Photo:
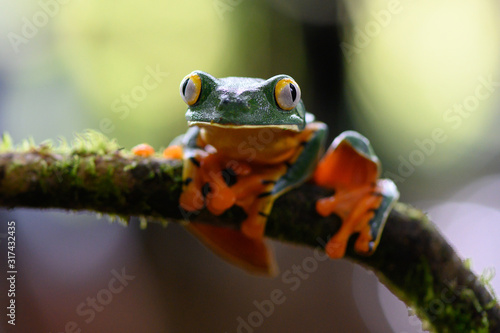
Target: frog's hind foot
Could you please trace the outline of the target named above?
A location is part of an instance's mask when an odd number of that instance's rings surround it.
[[[372,240],[369,230],[368,222],[375,216],[374,212],[378,207],[382,200],[381,196],[367,189],[366,193],[360,195],[356,200],[351,202],[351,207],[348,214],[342,219],[342,224],[339,230],[329,241],[326,247],[327,254],[332,258],[342,258],[345,253],[348,241],[352,234],[357,233],[361,233],[355,245],[356,251],[360,250],[366,253]],[[345,214],[342,211],[339,215]]]
[[[330,240],[326,247],[327,254],[333,258],[340,258],[344,256],[349,238],[353,233],[360,233],[355,243],[355,251],[361,254],[371,254],[375,249],[380,239],[381,233],[390,210],[399,196],[396,186],[392,181],[385,179],[378,179],[380,172],[380,164],[367,139],[355,132],[349,131],[341,134],[334,142],[318,165],[313,178],[317,184],[335,190],[335,194],[330,197],[319,199],[316,204],[316,211],[322,216],[327,216],[333,213],[341,218],[342,224],[339,230]]]
[[[395,203],[399,197],[399,193],[395,184],[392,180],[386,179],[377,180],[377,193],[381,199],[376,208],[372,210],[373,214],[368,223],[361,231],[355,244],[355,251],[360,254],[369,255],[373,253],[377,247],[381,237],[387,218]]]

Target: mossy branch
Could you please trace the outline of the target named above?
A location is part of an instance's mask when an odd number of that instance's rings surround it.
[[[163,159],[159,157],[141,158],[119,149],[118,145],[95,133],[91,133],[76,140],[71,147],[64,142],[55,149],[49,142],[36,147],[32,142],[27,142],[20,148],[13,148],[7,135],[0,144],[0,206],[7,207],[57,208],[75,210],[89,210],[117,215],[127,220],[131,215],[163,220],[185,220],[237,227],[244,217],[242,210],[233,209],[221,216],[214,216],[207,212],[188,213],[179,208],[178,201],[181,190],[181,162]],[[429,327],[439,332],[500,332],[500,307],[490,292],[487,283],[474,275],[423,213],[400,202],[395,206],[388,219],[379,247],[373,256],[362,257],[348,249],[347,257],[373,271],[392,291],[413,308]],[[265,232],[268,237],[313,247],[323,247],[326,240],[338,230],[341,221],[335,216],[322,218],[315,211],[315,201],[329,192],[312,184],[305,184],[299,188],[287,193],[276,201]]]

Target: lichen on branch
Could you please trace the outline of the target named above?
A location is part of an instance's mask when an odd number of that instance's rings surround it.
[[[4,135],[0,144],[0,207],[56,208],[74,210],[87,210],[116,215],[127,221],[130,216],[146,217],[161,221],[193,221],[237,228],[246,215],[241,209],[233,208],[220,216],[214,216],[204,210],[199,212],[184,212],[178,204],[182,183],[181,175],[182,162],[178,160],[167,160],[158,156],[147,158],[138,157],[123,149],[115,142],[96,132],[88,132],[79,136],[70,144],[62,139],[57,146],[49,141],[36,146],[31,139],[14,148],[10,136]],[[349,259],[374,271],[383,283],[415,310],[428,327],[439,332],[500,332],[500,308],[484,281],[474,275],[423,213],[403,203],[398,203],[390,214],[378,248],[374,255],[368,257],[360,256],[349,249],[346,255]],[[339,228],[341,222],[337,216],[323,218],[316,213],[315,200],[330,194],[329,190],[308,183],[285,194],[275,202],[266,227],[266,236],[284,241],[314,247],[321,247]]]

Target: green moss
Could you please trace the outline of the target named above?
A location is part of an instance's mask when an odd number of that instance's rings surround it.
[[[17,149],[22,152],[27,152],[31,150],[35,150],[36,146],[36,144],[33,138],[34,137],[30,137],[26,139],[25,139],[22,141],[20,147]]]
[[[491,286],[491,282],[495,276],[495,269],[493,268],[486,268],[481,275],[480,274],[479,280],[484,286],[492,296],[492,301],[488,303],[485,307],[486,310],[492,309],[494,307],[498,304],[498,299],[492,285]]]
[[[51,172],[51,169],[48,164],[45,160],[40,160],[38,164],[38,165],[40,172],[39,182],[42,192],[46,192],[50,189],[50,185],[46,183],[46,178],[50,176]]]
[[[423,328],[432,331],[435,329],[439,332],[463,332],[488,333],[489,324],[486,311],[487,307],[482,307],[473,290],[452,284],[440,284],[435,281],[428,263],[423,258],[411,272],[407,272],[403,288],[406,292],[402,299],[407,299],[407,303],[415,306],[414,310],[422,320],[423,324]]]
[[[91,176],[95,176],[97,175],[95,162],[95,158],[93,157],[87,157],[85,161],[85,165],[84,169],[87,175]]]
[[[19,152],[36,151],[40,153],[65,153],[80,155],[96,154],[101,155],[121,149],[114,139],[110,139],[101,133],[93,130],[88,130],[81,134],[75,134],[75,137],[70,146],[65,138],[59,138],[59,143],[56,147],[50,139],[43,142],[37,147],[32,137],[24,140],[17,146],[13,144],[11,136],[7,133],[3,133],[0,143],[0,152],[14,151]]]
[[[463,263],[464,267],[470,270],[471,270],[472,264],[472,258],[465,258],[467,259],[463,260]]]
[[[79,154],[83,155],[90,154],[94,154],[103,155],[107,153],[119,150],[120,148],[114,139],[109,139],[103,134],[99,132],[92,130],[88,130],[82,134],[76,134],[71,146],[71,152],[74,154]]]
[[[143,230],[147,228],[148,221],[146,217],[142,216],[139,216],[139,219],[140,229]]]
[[[13,144],[12,137],[8,134],[10,133],[6,132],[2,134],[2,137],[0,143],[0,152],[5,152],[9,151],[13,149]]]
[[[159,219],[160,224],[161,222],[162,227],[166,228],[168,226],[169,222],[168,220],[164,219]]]
[[[112,223],[118,223],[124,226],[128,226],[129,222],[130,216],[121,215],[117,214],[106,214],[106,216],[109,222]]]
[[[125,172],[130,171],[136,168],[138,164],[136,161],[131,162],[128,166],[127,164],[123,169]]]

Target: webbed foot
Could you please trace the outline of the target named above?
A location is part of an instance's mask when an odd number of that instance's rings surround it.
[[[316,208],[319,215],[326,216],[336,213],[342,220],[341,227],[328,243],[325,250],[331,258],[340,258],[344,256],[349,238],[355,233],[359,234],[355,244],[355,251],[361,254],[369,254],[373,252],[377,245],[388,214],[393,204],[399,198],[399,192],[392,181],[384,179],[378,179],[380,172],[380,164],[367,139],[358,133],[350,131],[343,133],[335,139],[332,145],[318,165],[314,175],[315,182],[319,185],[330,188],[335,189],[335,195],[317,201]]]

